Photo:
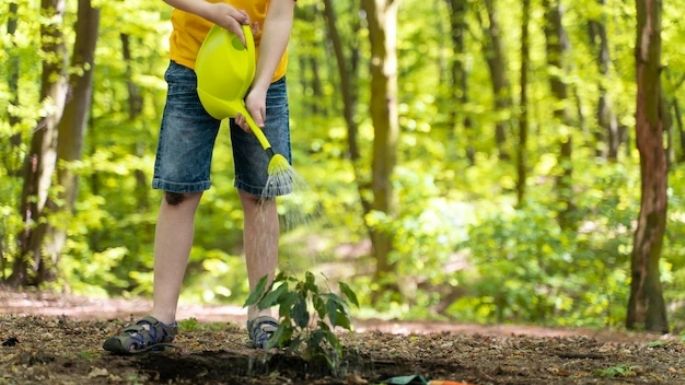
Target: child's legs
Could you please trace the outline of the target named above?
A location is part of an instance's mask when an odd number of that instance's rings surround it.
[[[254,289],[257,283],[263,276],[268,275],[271,280],[277,267],[278,255],[279,225],[275,199],[260,200],[252,194],[241,191],[239,193],[244,212],[244,228],[243,239],[250,290]],[[261,315],[271,315],[270,309],[260,310],[251,305],[248,309],[248,320]]]
[[[166,324],[174,322],[178,299],[194,235],[194,214],[199,203],[202,192],[182,194],[183,198],[178,204],[173,205],[169,203],[167,197],[162,201],[156,227],[154,247],[154,303],[151,315]]]
[[[154,168],[153,187],[164,191],[164,198],[160,208],[155,234],[154,251],[155,258],[154,269],[154,304],[152,316],[165,323],[174,322],[178,299],[193,239],[194,215],[203,191],[211,186],[210,176],[212,153],[220,122],[207,114],[200,102],[196,91],[197,83],[194,71],[172,62],[164,75],[168,85],[168,93],[162,121]]]
[[[249,282],[252,290],[260,279],[267,274],[272,279],[278,263],[279,224],[275,196],[271,196],[261,199],[263,190],[266,186],[269,157],[252,133],[246,133],[232,121],[230,126],[236,178],[235,186],[239,191],[240,198],[244,212],[244,232],[243,236]],[[265,125],[263,131],[275,152],[283,155],[291,161],[288,102],[285,78],[271,84],[267,93]],[[248,310],[248,319],[253,319],[260,315],[271,315],[269,308],[261,311],[251,306]]]

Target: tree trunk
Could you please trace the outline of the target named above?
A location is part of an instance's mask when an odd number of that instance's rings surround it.
[[[674,113],[675,120],[677,128],[679,133],[680,145],[680,153],[676,158],[679,163],[685,162],[685,130],[683,127],[683,122],[678,100],[674,95],[672,102]]]
[[[380,212],[389,217],[393,216],[395,207],[391,177],[396,163],[399,128],[397,104],[397,68],[396,45],[397,10],[399,0],[362,0],[362,7],[366,14],[368,25],[371,50],[371,95],[370,110],[374,131],[372,166],[372,185],[373,197],[372,210]],[[376,278],[382,287],[388,287],[386,277],[394,271],[394,264],[390,262],[389,255],[393,247],[393,236],[386,228],[373,227],[371,237],[376,265]]]
[[[370,239],[372,235],[370,227],[365,219],[367,215],[371,210],[371,203],[365,196],[365,192],[370,187],[368,181],[363,178],[359,163],[360,157],[360,153],[358,141],[358,125],[356,119],[356,109],[357,97],[356,93],[357,73],[357,68],[356,63],[349,63],[345,54],[343,42],[337,27],[338,24],[334,6],[332,0],[323,0],[324,8],[324,16],[326,20],[327,34],[332,44],[337,64],[337,68],[340,81],[340,89],[342,94],[343,108],[343,114],[347,129],[348,154],[355,178],[358,193],[362,210],[362,219]],[[351,51],[354,51],[356,47],[352,47]]]
[[[667,174],[666,156],[663,145],[664,126],[661,105],[660,65],[661,45],[661,0],[636,0],[637,15],[636,62],[637,88],[636,113],[636,141],[640,156],[641,184],[641,204],[634,239],[631,261],[631,288],[627,314],[626,326],[630,329],[642,327],[648,330],[665,333],[669,330],[660,279],[659,262],[665,229],[667,209]]]
[[[669,171],[673,162],[675,158],[674,150],[673,135],[673,120],[670,111],[670,104],[662,88],[661,97],[660,107],[661,111],[660,111],[666,144],[665,150],[666,156],[666,167]]]
[[[607,91],[606,85],[609,80],[610,59],[610,55],[608,39],[606,31],[606,17],[603,13],[598,20],[590,20],[589,24],[590,34],[590,39],[596,51],[600,74],[602,75],[599,85],[599,90],[600,94],[598,102],[597,113],[597,118],[601,131],[597,136],[606,144],[605,151],[599,151],[601,155],[612,161],[616,161],[620,143],[618,121],[612,107],[612,103]],[[604,11],[606,8],[606,0],[597,0],[601,5]]]
[[[134,124],[142,112],[143,106],[143,99],[139,87],[133,80],[133,75],[131,45],[131,40],[129,35],[125,33],[120,33],[120,39],[122,46],[122,57],[124,61],[128,96],[128,119],[129,123]],[[142,169],[136,168],[134,174],[136,182],[136,186],[135,190],[139,211],[146,212],[149,208],[149,192],[148,179]],[[133,153],[139,157],[144,156],[145,144],[143,141],[139,140],[134,143]]]
[[[20,213],[23,220],[23,228],[18,236],[19,252],[13,264],[13,271],[7,281],[14,286],[36,284],[40,283],[40,271],[45,270],[42,243],[47,226],[45,214],[51,181],[55,168],[57,153],[57,127],[63,112],[66,95],[66,51],[62,32],[65,7],[65,0],[41,0],[41,16],[46,22],[41,25],[41,50],[46,56],[42,64],[40,100],[52,106],[49,113],[39,120],[37,127],[33,131],[29,150],[24,161],[24,181],[20,204]]]
[[[308,58],[309,62],[309,66],[312,72],[311,82],[311,86],[313,93],[314,107],[314,111],[315,115],[320,115],[327,116],[328,112],[326,106],[320,74],[319,63],[317,58],[312,54]]]
[[[47,281],[55,278],[59,259],[66,240],[66,227],[71,217],[78,191],[78,177],[69,169],[68,165],[82,157],[83,140],[91,104],[94,56],[99,26],[99,10],[92,7],[91,0],[79,0],[78,5],[75,40],[71,65],[80,70],[71,74],[69,81],[69,95],[65,105],[64,112],[58,128],[58,142],[57,151],[58,161],[57,180],[61,190],[58,196],[63,205],[54,205],[53,213],[63,213],[62,218],[58,226],[49,225],[46,233],[45,250],[47,261],[43,264],[44,268],[41,272],[40,281]]]
[[[572,199],[572,137],[571,133],[574,123],[568,107],[568,88],[562,76],[566,71],[565,61],[569,47],[568,39],[562,23],[562,8],[559,0],[543,0],[545,11],[545,31],[547,58],[547,64],[551,72],[549,76],[550,87],[555,100],[553,109],[554,119],[554,132],[559,132],[560,152],[558,162],[559,168],[556,180],[556,186],[559,202],[561,206],[558,216],[559,225],[563,228],[573,228],[573,217],[574,205]]]
[[[8,53],[8,57],[9,67],[7,77],[8,89],[10,96],[10,103],[13,108],[8,108],[8,121],[13,132],[20,120],[14,109],[19,107],[20,102],[19,97],[18,85],[19,75],[19,56],[14,48],[17,46],[14,40],[17,27],[18,15],[18,6],[17,2],[13,1],[9,3],[7,27],[7,33],[11,39],[11,48]],[[21,161],[18,148],[23,142],[21,132],[17,131],[10,136],[9,144],[11,153],[5,159],[5,166],[9,176],[21,176]]]
[[[478,18],[483,28],[484,33],[486,37],[486,42],[484,51],[486,60],[491,77],[492,87],[494,98],[494,108],[497,119],[495,125],[495,141],[500,159],[509,159],[510,157],[506,144],[507,136],[511,130],[509,116],[512,103],[510,84],[507,73],[507,64],[506,57],[502,42],[495,0],[484,0],[488,18],[487,26],[481,17]]]
[[[466,18],[467,5],[465,1],[459,0],[446,0],[450,10],[450,23],[452,44],[454,49],[451,66],[451,84],[450,88],[451,92],[450,99],[456,105],[449,111],[449,126],[452,134],[460,126],[458,110],[464,111],[464,107],[468,104],[469,100],[468,85],[468,74],[465,63],[466,52],[464,36],[467,31]],[[472,121],[468,113],[464,113],[461,122],[464,132],[464,138],[466,149],[466,157],[471,165],[475,164],[475,150],[473,147]]]
[[[337,27],[337,18],[332,0],[324,0],[324,15],[326,19],[327,32],[333,47],[336,60],[343,102],[343,114],[347,129],[348,155],[350,159],[354,173],[364,217],[371,211],[371,202],[365,198],[364,191],[369,187],[369,183],[362,177],[359,162],[361,156],[358,141],[358,124],[356,120],[356,110],[357,96],[356,92],[357,82],[357,66],[358,54],[355,52],[357,47],[353,44],[349,50],[354,53],[349,62],[344,52],[344,45]]]
[[[529,31],[530,9],[530,0],[523,0],[521,32],[521,45],[520,49],[521,55],[520,82],[519,121],[519,125],[517,153],[517,181],[516,185],[517,195],[517,203],[519,207],[523,207],[526,188],[527,172],[527,151],[528,129],[528,107],[527,103],[528,99],[528,70],[530,57],[529,50]]]

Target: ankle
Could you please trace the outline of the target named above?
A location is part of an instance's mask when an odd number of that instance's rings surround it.
[[[250,306],[248,309],[248,320],[252,320],[258,317],[264,316],[273,317],[272,309],[271,308],[265,309],[259,309],[255,306]]]
[[[153,310],[150,314],[153,317],[162,323],[166,325],[171,325],[175,323],[175,315],[174,313],[170,313],[158,312]]]

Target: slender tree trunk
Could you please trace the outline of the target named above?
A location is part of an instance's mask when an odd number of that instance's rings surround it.
[[[62,32],[65,6],[65,0],[41,0],[41,14],[44,20],[49,20],[41,25],[41,50],[46,56],[42,65],[40,100],[52,105],[51,112],[42,118],[33,132],[29,150],[24,162],[24,183],[20,203],[20,212],[24,226],[18,237],[19,253],[13,264],[13,271],[7,281],[14,286],[38,284],[38,277],[44,261],[41,241],[44,236],[47,222],[44,214],[48,200],[48,194],[56,164],[57,128],[63,111],[66,94],[66,51]]]
[[[58,138],[57,155],[58,159],[57,180],[60,187],[59,200],[62,204],[51,205],[53,213],[62,213],[63,220],[56,226],[48,224],[45,241],[45,260],[39,273],[40,282],[51,280],[55,278],[60,256],[66,240],[66,227],[71,217],[78,192],[78,177],[68,168],[68,164],[82,158],[83,139],[91,103],[94,56],[99,26],[99,10],[92,7],[91,0],[79,0],[76,27],[76,34],[73,51],[72,66],[81,70],[70,75],[68,97],[66,102],[63,115],[58,127]]]
[[[348,150],[349,156],[353,163],[356,163],[360,157],[357,138],[358,132],[358,126],[355,118],[356,108],[356,95],[354,91],[356,87],[356,73],[350,70],[345,54],[342,39],[337,28],[337,18],[332,0],[323,0],[327,31],[329,38],[332,43],[337,63],[338,74],[340,79],[340,90],[342,94],[343,106],[343,115],[347,126],[348,136]]]
[[[374,136],[372,166],[372,185],[373,197],[372,210],[380,212],[390,217],[394,214],[395,207],[391,177],[396,163],[399,129],[397,103],[397,68],[396,45],[397,11],[399,0],[362,0],[362,7],[366,14],[368,25],[371,50],[371,96],[370,111],[374,129]],[[389,287],[386,279],[394,270],[394,264],[390,262],[389,255],[393,247],[393,236],[387,229],[375,227],[372,230],[372,242],[374,255],[376,262],[376,278],[382,287]]]
[[[676,158],[679,163],[685,162],[685,130],[683,127],[683,122],[678,100],[674,95],[672,102],[674,113],[675,120],[679,135],[680,143],[680,153]]]
[[[337,26],[338,24],[334,6],[332,0],[323,0],[324,8],[324,16],[326,20],[327,34],[332,44],[337,64],[338,75],[340,80],[340,89],[342,94],[343,114],[347,129],[348,155],[354,172],[356,184],[362,210],[362,218],[370,238],[372,236],[371,229],[366,220],[364,219],[371,210],[371,203],[365,196],[365,192],[370,187],[368,181],[364,180],[359,162],[360,158],[360,153],[358,141],[358,124],[356,120],[356,109],[357,97],[356,93],[357,73],[356,63],[348,63],[344,50],[344,45]],[[354,51],[354,46],[350,51]]]
[[[19,148],[23,141],[22,135],[17,126],[20,121],[20,117],[16,113],[15,109],[18,108],[20,103],[18,86],[19,76],[19,56],[16,51],[15,34],[16,34],[18,18],[18,5],[16,1],[11,1],[8,7],[7,34],[11,38],[10,48],[7,52],[9,65],[7,76],[8,89],[10,96],[10,105],[7,110],[9,125],[13,132],[9,139],[9,152],[3,159],[8,175],[16,177],[21,176],[21,157]]]
[[[530,9],[530,0],[523,0],[521,32],[521,45],[520,49],[521,55],[520,82],[520,99],[519,103],[520,109],[517,154],[517,181],[516,185],[517,195],[517,202],[519,207],[523,207],[526,188],[527,172],[527,152],[528,130],[528,70],[530,57],[529,50],[529,31]]]
[[[573,227],[573,214],[574,208],[572,187],[572,137],[571,133],[574,123],[568,107],[569,90],[561,75],[566,72],[565,62],[569,46],[568,39],[562,23],[562,9],[560,0],[543,0],[545,11],[545,28],[547,63],[551,71],[549,78],[550,87],[554,98],[554,132],[559,132],[560,152],[558,161],[559,169],[556,181],[556,187],[561,207],[558,217],[561,228],[568,228]]]
[[[13,49],[9,54],[9,69],[7,75],[8,86],[10,94],[10,102],[13,106],[18,107],[19,103],[18,83],[19,77],[19,57]],[[18,14],[18,5],[16,1],[11,1],[8,8],[7,33],[12,40],[11,45],[12,49],[16,47],[14,40],[17,28]],[[12,109],[8,109],[8,118],[10,126],[14,127],[19,122],[19,118]],[[15,134],[11,140],[11,145],[18,146],[21,142],[21,134]]]
[[[665,150],[666,156],[666,164],[667,170],[671,170],[671,166],[675,159],[675,152],[673,140],[673,120],[671,114],[671,107],[667,97],[663,91],[662,87],[660,107],[662,111],[660,111],[666,144]]]
[[[612,103],[605,84],[609,81],[609,73],[611,61],[610,57],[609,44],[606,29],[606,17],[603,13],[597,20],[590,20],[589,25],[590,35],[590,39],[595,50],[600,73],[602,77],[599,84],[599,90],[600,94],[598,102],[597,113],[597,119],[602,132],[598,132],[598,136],[606,145],[606,149],[600,152],[601,155],[612,161],[616,161],[620,143],[618,121],[612,107]],[[604,11],[606,8],[606,0],[597,0]]]
[[[122,57],[124,61],[128,96],[128,120],[130,124],[134,124],[142,112],[143,106],[143,98],[141,94],[140,89],[133,80],[133,75],[131,45],[131,40],[129,34],[121,33],[120,38],[122,46]],[[147,177],[142,169],[136,168],[134,174],[136,182],[136,193],[138,208],[141,212],[147,211],[149,207],[149,190]],[[140,157],[144,155],[145,148],[145,144],[143,140],[137,140],[133,145],[133,153]]]
[[[309,66],[312,72],[311,83],[311,87],[313,92],[314,108],[315,106],[314,113],[317,114],[322,114],[327,117],[327,108],[326,108],[321,79],[319,65],[317,58],[313,54],[308,57],[309,62]]]
[[[435,23],[435,27],[437,31],[438,39],[438,43],[437,41],[439,51],[437,67],[438,69],[438,84],[449,84],[449,80],[450,78],[448,56],[446,48],[450,43],[449,38],[449,32],[443,22],[444,21],[442,17],[436,17],[442,13],[441,5],[444,0],[434,0],[432,10],[436,16]]]
[[[495,125],[495,141],[500,159],[509,159],[510,155],[506,146],[507,136],[511,131],[509,114],[512,106],[512,99],[509,79],[507,73],[507,62],[502,40],[495,0],[484,0],[488,18],[487,25],[481,16],[478,18],[481,23],[486,38],[486,42],[484,51],[486,60],[491,77],[492,88],[494,97],[494,107],[497,117]]]
[[[451,65],[451,93],[450,97],[455,106],[450,109],[449,118],[449,126],[452,134],[456,131],[460,124],[460,119],[458,111],[464,111],[469,101],[468,74],[465,63],[466,51],[464,37],[467,30],[466,19],[467,5],[465,1],[461,0],[446,0],[450,10],[450,22],[452,43],[454,52]],[[475,150],[473,147],[473,135],[472,130],[473,124],[470,116],[466,112],[461,119],[461,124],[463,127],[465,141],[466,157],[471,165],[475,164]]]
[[[651,331],[664,332],[669,330],[660,278],[659,263],[666,223],[667,207],[667,171],[666,156],[663,145],[664,128],[661,104],[660,66],[661,44],[661,13],[662,5],[660,0],[636,0],[637,16],[637,34],[635,47],[637,83],[636,118],[636,141],[640,156],[641,184],[641,202],[631,261],[631,288],[628,306],[626,325],[629,329],[644,328]]]

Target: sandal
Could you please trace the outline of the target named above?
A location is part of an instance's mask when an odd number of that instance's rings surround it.
[[[253,345],[253,347],[261,349],[266,349],[269,340],[279,327],[278,321],[272,317],[268,316],[260,316],[252,320],[247,320],[247,328],[250,339]]]
[[[122,329],[118,335],[110,337],[104,342],[103,347],[106,350],[116,354],[137,354],[153,350],[157,351],[172,346],[172,342],[177,333],[177,325],[175,322],[170,325],[165,324],[151,316],[147,316]]]

